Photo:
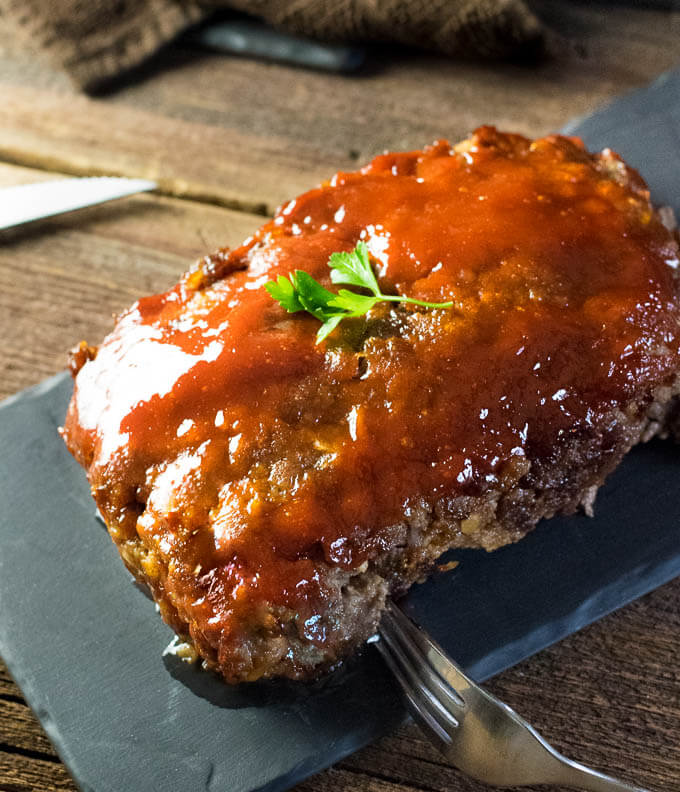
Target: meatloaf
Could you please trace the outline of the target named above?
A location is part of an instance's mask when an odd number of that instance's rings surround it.
[[[342,173],[290,202],[239,247],[205,257],[165,293],[142,298],[126,312],[97,350],[83,343],[71,358],[76,384],[62,434],[69,448],[86,470],[96,503],[129,571],[149,588],[165,621],[230,683],[267,677],[308,678],[334,666],[374,632],[388,595],[404,592],[447,548],[495,548],[523,537],[541,518],[591,507],[598,487],[634,444],[668,432],[677,419],[680,384],[680,302],[678,298],[678,239],[665,213],[654,210],[642,178],[610,150],[591,155],[577,139],[553,136],[533,141],[484,126],[459,146],[440,141],[420,151],[381,155],[358,172]],[[319,321],[308,312],[288,313],[266,292],[267,281],[302,269],[332,291],[328,262],[333,252],[353,250],[362,239],[383,293],[454,303],[443,310],[382,301],[364,315],[342,321],[323,342],[315,343]]]

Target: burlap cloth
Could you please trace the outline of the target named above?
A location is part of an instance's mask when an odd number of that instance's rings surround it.
[[[230,9],[247,12],[263,19],[282,30],[327,41],[374,41],[402,43],[453,55],[500,57],[510,55],[541,40],[541,25],[523,0],[0,0],[0,12],[4,24],[14,28],[25,46],[46,53],[55,64],[66,70],[80,87],[88,91],[140,64],[184,29],[201,21],[217,9]]]

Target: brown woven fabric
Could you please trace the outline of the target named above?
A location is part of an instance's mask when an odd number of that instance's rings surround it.
[[[324,40],[397,42],[457,55],[505,56],[541,39],[541,25],[522,0],[58,0],[0,0],[0,13],[4,23],[12,25],[28,47],[45,52],[53,62],[67,71],[78,85],[88,90],[141,63],[185,28],[205,18],[216,9],[234,9],[258,16],[283,30]]]

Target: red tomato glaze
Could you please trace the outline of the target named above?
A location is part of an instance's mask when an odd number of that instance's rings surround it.
[[[577,141],[556,136],[533,142],[484,127],[458,152],[442,141],[422,151],[381,156],[357,173],[342,173],[289,203],[238,249],[206,259],[169,292],[137,301],[79,373],[64,433],[70,448],[88,469],[94,495],[125,558],[125,543],[139,538],[151,552],[143,571],[176,608],[197,621],[206,640],[228,653],[229,641],[266,602],[295,610],[305,622],[309,640],[324,641],[314,630],[314,615],[327,593],[317,571],[324,562],[352,570],[386,550],[386,528],[400,521],[414,504],[493,488],[511,458],[545,455],[565,434],[579,432],[618,405],[647,396],[679,368],[676,241],[651,210],[643,182],[614,155],[601,158],[588,154]],[[456,301],[448,311],[381,304],[365,318],[343,322],[323,344],[314,343],[319,322],[308,314],[288,315],[263,289],[268,280],[301,268],[332,289],[327,261],[332,252],[352,250],[360,238],[366,241],[382,290],[430,301]]]

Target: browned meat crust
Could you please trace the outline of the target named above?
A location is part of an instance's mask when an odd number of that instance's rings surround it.
[[[206,259],[171,291],[133,305],[98,351],[82,344],[75,359],[76,389],[63,432],[68,447],[87,469],[95,498],[126,565],[153,593],[165,621],[230,683],[278,675],[306,679],[339,662],[374,631],[388,594],[404,591],[449,547],[495,548],[521,538],[543,517],[593,506],[596,490],[634,444],[677,431],[680,359],[677,238],[651,206],[643,181],[614,154],[589,155],[578,143],[558,136],[533,142],[484,127],[453,150],[443,143],[421,152],[380,157],[358,174],[343,174],[289,204],[241,248]],[[382,287],[431,301],[457,299],[458,313],[379,305],[366,318],[342,323],[325,344],[314,346],[317,322],[309,316],[288,316],[265,295],[262,285],[270,277],[303,268],[330,287],[326,264],[330,252],[351,249],[360,237],[367,241]]]

